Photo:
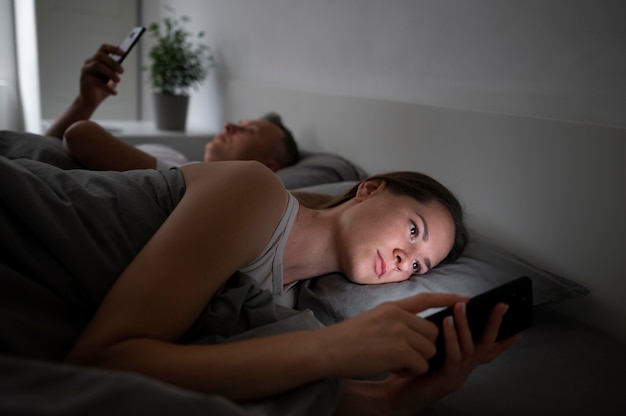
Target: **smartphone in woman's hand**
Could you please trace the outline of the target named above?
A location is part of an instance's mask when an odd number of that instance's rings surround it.
[[[533,311],[532,280],[527,276],[523,276],[471,298],[467,304],[466,313],[470,330],[474,341],[480,340],[493,308],[499,303],[505,303],[509,306],[502,320],[496,340],[505,339],[530,327],[533,320]],[[431,370],[439,366],[444,362],[445,350],[442,326],[444,318],[453,314],[453,308],[449,307],[424,318],[438,325],[440,331],[436,341],[437,353],[429,362]]]

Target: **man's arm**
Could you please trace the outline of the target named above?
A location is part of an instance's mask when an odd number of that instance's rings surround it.
[[[137,169],[155,169],[157,164],[156,158],[119,139],[111,134],[97,123],[90,121],[82,121],[73,124],[65,133],[63,139],[63,148],[89,170],[108,170],[123,171]]]
[[[94,55],[86,60],[81,70],[79,94],[61,116],[47,130],[46,135],[62,139],[65,132],[73,123],[83,120],[89,120],[103,100],[109,96],[117,94],[116,85],[120,80],[120,76],[123,72],[123,67],[108,55],[112,53],[120,55],[124,52],[115,46],[103,44]]]

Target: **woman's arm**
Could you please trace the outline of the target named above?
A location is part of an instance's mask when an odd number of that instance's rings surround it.
[[[115,285],[82,338],[76,345],[68,358],[70,362],[128,371],[135,371],[185,388],[223,395],[235,400],[246,400],[273,395],[312,381],[332,377],[354,377],[374,374],[393,369],[407,369],[412,373],[423,373],[427,368],[427,358],[434,354],[434,342],[437,332],[434,324],[415,315],[416,311],[433,307],[449,305],[464,298],[454,295],[428,294],[382,305],[355,318],[333,326],[316,330],[290,333],[218,345],[179,345],[174,342],[193,321],[207,300],[201,286],[214,286],[206,292],[217,290],[218,285],[186,277],[183,271],[168,282],[153,282],[153,276],[161,274],[155,271],[148,272],[143,278],[129,279],[133,271],[127,271]],[[159,262],[158,267],[163,267],[166,262]]]
[[[448,306],[467,298],[448,294],[424,294],[381,305],[356,317],[325,328],[215,345],[180,345],[175,342],[185,333],[221,286],[238,269],[258,256],[272,234],[286,207],[287,193],[277,177],[259,162],[213,162],[182,167],[187,187],[184,197],[169,217],[117,280],[101,304],[93,319],[66,358],[72,363],[141,373],[185,388],[223,395],[237,401],[269,396],[312,381],[330,377],[345,378],[366,376],[392,370],[411,376],[409,384],[394,384],[409,389],[428,368],[427,359],[434,355],[437,329],[434,324],[415,315],[420,311],[433,307]],[[354,403],[354,396],[341,403]]]
[[[68,362],[142,373],[185,388],[220,394],[238,400],[269,396],[312,381],[330,377],[347,377],[372,374],[394,368],[411,368],[416,372],[426,369],[426,357],[434,353],[435,325],[414,315],[414,311],[433,306],[445,306],[459,300],[458,296],[425,297],[394,304],[384,305],[349,321],[323,329],[267,337],[218,345],[179,345],[175,342],[186,332],[217,291],[235,271],[257,257],[267,243],[286,208],[288,195],[278,178],[268,169],[257,162],[215,162],[181,167],[187,187],[184,197],[166,221],[113,285],[91,322],[68,356]]]
[[[121,275],[103,301],[94,318],[68,356],[70,362],[136,371],[187,387],[205,391],[221,391],[223,385],[229,390],[229,376],[237,386],[243,371],[248,372],[255,367],[267,374],[274,374],[264,357],[279,363],[276,357],[282,352],[271,339],[257,348],[267,351],[258,358],[252,354],[255,350],[240,345],[196,347],[175,345],[175,341],[186,332],[217,291],[235,271],[257,257],[270,238],[286,207],[288,195],[278,178],[258,162],[216,162],[208,164],[195,164],[183,168],[187,189],[181,201],[161,227]],[[299,356],[312,355],[302,348],[300,354],[285,354],[283,361],[286,368],[296,364],[306,367]],[[264,382],[256,388],[265,393]],[[233,397],[240,393],[235,390],[230,392]]]

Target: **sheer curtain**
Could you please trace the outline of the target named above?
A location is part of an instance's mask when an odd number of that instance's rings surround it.
[[[40,96],[37,53],[35,9],[34,0],[0,0],[0,31],[0,85],[0,129],[41,133],[42,128],[41,123]]]

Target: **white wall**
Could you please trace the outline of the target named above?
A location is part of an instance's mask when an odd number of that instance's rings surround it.
[[[225,119],[221,105],[222,95],[220,75],[219,71],[212,71],[206,81],[198,88],[190,91],[190,101],[186,126],[188,130],[203,131],[210,133],[215,133],[219,132]],[[191,19],[186,28],[195,35],[202,31],[208,32],[211,27],[211,33],[215,29],[210,21],[205,17],[209,14],[206,8],[210,4],[200,0],[196,1],[164,0],[142,0],[141,5],[141,22],[147,29],[152,22],[161,22],[162,17],[173,17],[164,6],[169,5],[176,9],[177,15],[186,15]],[[142,79],[141,106],[141,120],[154,120],[154,105],[152,97],[153,92],[149,84],[148,71],[143,71],[141,75]],[[149,53],[154,42],[149,32],[143,35],[140,51],[142,66],[149,66]],[[206,40],[213,50],[217,45],[213,37],[207,36]]]
[[[192,26],[204,28],[223,65],[220,76],[229,80],[243,80],[273,86],[447,107],[471,109],[626,127],[626,52],[626,2],[619,0],[344,0],[331,1],[289,0],[173,0],[168,2],[193,19]],[[195,95],[197,109],[212,100],[213,92],[206,87]],[[162,8],[159,1],[143,1],[145,13]],[[190,124],[202,124],[207,112],[194,111]]]
[[[102,43],[119,44],[126,37],[132,27],[136,26],[138,19],[138,1],[120,0],[36,0],[38,57],[39,61],[39,78],[41,86],[41,117],[45,119],[55,119],[60,116],[79,93],[79,78],[84,61],[94,55]],[[136,120],[138,116],[139,90],[138,85],[139,57],[134,49],[123,62],[125,73],[118,89],[118,95],[105,100],[92,117],[101,120]]]
[[[372,173],[407,169],[425,172],[440,180],[454,191],[464,204],[470,225],[537,266],[584,284],[592,291],[589,296],[557,304],[559,309],[616,335],[626,341],[626,305],[624,301],[626,260],[626,224],[623,220],[626,204],[626,129],[586,124],[474,111],[266,87],[234,80],[229,86],[227,112],[242,117],[246,114],[256,114],[268,106],[277,109],[296,130],[296,135],[305,148],[335,152],[344,155]]]
[[[179,0],[174,2],[181,13],[189,14],[204,30],[222,65],[218,74],[192,100],[194,124],[206,123],[207,102],[217,103],[226,118],[237,120],[274,110],[283,114],[304,148],[339,152],[372,172],[407,168],[424,171],[443,181],[462,197],[473,225],[539,266],[581,282],[592,289],[592,296],[559,305],[567,312],[626,339],[626,307],[624,303],[626,259],[626,221],[626,116],[626,2],[603,0],[489,0],[405,1],[347,0],[325,1],[285,0],[255,0],[203,1]]]

